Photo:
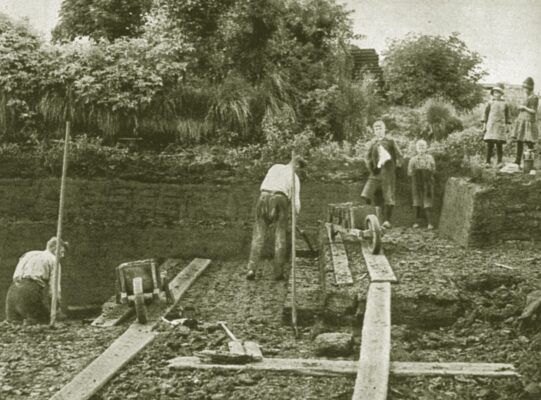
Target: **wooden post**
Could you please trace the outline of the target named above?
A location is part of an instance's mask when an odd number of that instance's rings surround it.
[[[55,263],[53,269],[53,275],[50,283],[52,286],[52,297],[50,315],[50,325],[55,326],[58,302],[60,296],[61,272],[60,259],[60,255],[62,231],[62,225],[64,205],[65,195],[65,185],[68,163],[68,155],[70,135],[70,119],[68,115],[66,119],[65,139],[64,146],[63,162],[60,193],[59,209],[57,225],[57,232],[56,234],[57,242],[55,254]]]
[[[296,203],[296,180],[295,167],[296,165],[295,152],[293,149],[291,154],[292,170],[291,199],[290,201],[291,205],[292,227],[291,231],[292,245],[291,249],[292,281],[292,295],[291,299],[292,303],[291,305],[292,313],[292,325],[295,333],[295,337],[298,337],[297,317],[296,306]]]

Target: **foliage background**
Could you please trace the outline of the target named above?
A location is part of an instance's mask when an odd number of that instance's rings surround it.
[[[474,106],[482,100],[480,56],[469,50],[455,33],[448,38],[412,35],[390,44],[384,58],[384,78],[357,72],[351,54],[353,35],[348,12],[333,0],[138,0],[134,1],[64,0],[59,23],[53,33],[54,43],[46,43],[25,24],[0,15],[0,139],[4,175],[44,176],[58,174],[64,118],[71,115],[74,135],[70,173],[80,176],[109,176],[143,180],[181,181],[185,179],[202,179],[207,172],[219,179],[259,179],[271,163],[287,160],[292,148],[310,160],[306,176],[315,179],[357,179],[364,174],[364,153],[371,136],[371,124],[380,117],[408,155],[419,137],[428,139],[438,159],[453,165],[452,171],[468,172],[467,165],[483,151],[480,130],[481,109]],[[128,150],[125,138],[138,138]]]

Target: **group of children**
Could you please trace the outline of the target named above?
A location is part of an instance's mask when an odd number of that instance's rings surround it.
[[[385,136],[385,125],[383,121],[376,121],[373,126],[375,139],[369,147],[367,158],[367,163],[370,174],[362,192],[361,197],[365,203],[375,205],[382,208],[383,228],[390,228],[392,213],[395,203],[396,168],[401,166],[402,162],[401,152],[393,139]],[[413,226],[418,228],[424,215],[426,219],[428,229],[433,229],[432,209],[433,205],[436,165],[433,157],[427,153],[427,141],[419,140],[416,144],[416,155],[409,160],[407,170],[411,180],[413,203],[416,213],[416,220]],[[491,166],[491,160],[496,147],[498,168],[503,166],[503,145],[507,142],[510,131],[511,122],[509,105],[503,100],[504,87],[501,83],[491,89],[492,100],[486,105],[483,121],[483,139],[487,144],[487,166]],[[515,163],[520,167],[524,150],[524,143],[532,151],[538,139],[538,131],[536,121],[536,116],[538,105],[538,97],[533,93],[534,87],[534,80],[529,77],[523,82],[524,98],[518,109],[519,113],[510,139],[516,141],[517,147]]]
[[[491,89],[492,100],[486,106],[484,115],[483,124],[484,141],[487,143],[487,151],[486,162],[487,166],[491,166],[491,161],[495,146],[497,153],[497,167],[503,167],[503,145],[507,142],[511,124],[509,106],[503,99],[504,91],[504,87],[501,83]],[[538,139],[538,132],[536,120],[536,116],[538,105],[538,97],[533,93],[534,87],[534,82],[532,78],[528,76],[523,83],[524,97],[521,103],[518,107],[519,114],[511,136],[511,140],[516,141],[516,155],[515,162],[520,168],[524,150],[525,143],[529,150],[533,150],[534,146]]]
[[[385,136],[386,130],[384,122],[380,120],[374,123],[373,128],[376,138],[369,147],[368,153],[366,158],[369,171],[369,176],[361,195],[363,202],[367,204],[373,204],[381,208],[384,228],[391,229],[391,222],[392,212],[395,204],[396,168],[401,166],[403,161],[401,153],[396,143],[392,138]],[[419,227],[424,215],[427,222],[427,229],[433,229],[432,212],[434,193],[434,186],[435,162],[433,156],[427,153],[427,143],[424,139],[416,142],[416,155],[409,160],[408,167],[408,174],[411,178],[413,203],[416,213],[416,220],[413,227]]]

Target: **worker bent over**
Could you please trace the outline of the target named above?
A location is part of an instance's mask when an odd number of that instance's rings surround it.
[[[52,286],[50,282],[52,277],[55,261],[55,254],[57,246],[57,238],[53,237],[47,243],[46,249],[41,251],[30,251],[24,254],[20,259],[16,267],[13,277],[13,281],[8,290],[6,300],[6,320],[12,322],[21,321],[25,321],[29,323],[48,323],[51,308]],[[61,244],[58,258],[63,259],[68,243],[61,240]],[[60,279],[58,279],[58,283],[59,305],[60,303]],[[60,276],[60,263],[59,265],[59,278]]]
[[[287,240],[286,236],[289,210],[289,203],[293,196],[297,216],[301,209],[300,199],[300,183],[298,177],[295,173],[295,193],[292,193],[292,169],[294,165],[301,168],[305,165],[304,159],[297,157],[286,164],[275,164],[268,171],[260,187],[260,193],[255,212],[255,223],[253,233],[250,256],[247,268],[247,279],[254,280],[256,266],[261,257],[261,253],[268,230],[273,228],[275,232],[275,251],[273,265],[275,280],[283,279],[283,269],[286,262],[287,252]]]

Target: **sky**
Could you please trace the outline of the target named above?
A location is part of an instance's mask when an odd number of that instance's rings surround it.
[[[490,73],[483,81],[491,83],[500,82],[519,84],[529,75],[538,83],[537,88],[541,87],[541,0],[336,0],[352,11],[353,26],[355,33],[362,34],[366,37],[356,43],[361,47],[374,48],[380,53],[386,48],[389,39],[402,38],[410,32],[448,36],[453,32],[459,32],[461,38],[469,48],[478,52],[484,57],[483,67]],[[28,17],[32,25],[41,32],[48,33],[55,25],[61,0],[0,0],[0,11],[15,17]]]
[[[366,36],[356,44],[362,48],[374,48],[380,53],[387,48],[388,39],[402,38],[410,32],[425,34],[448,36],[453,32],[459,32],[461,38],[471,50],[478,51],[484,58],[483,67],[490,74],[482,80],[490,83],[503,82],[520,85],[527,76],[533,77],[537,88],[541,87],[541,1],[537,0],[341,0],[337,0],[353,12],[354,32]]]

